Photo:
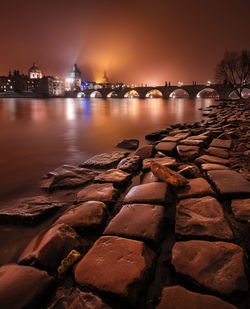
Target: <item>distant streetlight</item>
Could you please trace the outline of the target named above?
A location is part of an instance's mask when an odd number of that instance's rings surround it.
[[[178,87],[181,87],[183,84],[184,83],[179,81],[178,83]]]

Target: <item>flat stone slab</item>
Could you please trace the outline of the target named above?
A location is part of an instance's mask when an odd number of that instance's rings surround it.
[[[209,140],[209,136],[205,135],[192,135],[194,136],[190,136],[186,139],[193,140],[201,140],[205,142],[207,142]]]
[[[167,155],[173,155],[174,153],[174,151],[176,147],[176,143],[174,142],[162,142],[158,144],[155,147],[156,151],[159,151]]]
[[[250,182],[247,181],[241,174],[236,172],[237,171],[229,170],[215,170],[213,171],[208,171],[207,174],[211,182],[212,182],[216,189],[219,194],[224,197],[231,197],[235,198],[250,197]]]
[[[152,162],[156,162],[164,166],[169,167],[173,167],[177,165],[176,159],[169,157],[162,157],[160,158],[151,158],[143,160],[143,170],[149,170]]]
[[[244,256],[244,252],[242,248],[232,243],[224,242],[214,242],[195,240],[190,240],[192,241],[180,242],[175,243],[172,250],[172,260],[171,262],[177,273],[187,278],[199,286],[217,293],[228,296],[238,292],[247,292],[248,288],[247,278],[245,273],[243,260]]]
[[[184,139],[186,140],[182,140],[177,144],[184,145],[197,146],[202,147],[204,145],[204,141],[202,140],[188,139]]]
[[[162,142],[173,142],[177,143],[179,141],[183,139],[183,137],[181,136],[168,136],[160,140]]]
[[[54,225],[63,223],[68,225],[80,232],[84,232],[88,231],[99,230],[103,225],[105,221],[106,217],[106,212],[105,210],[106,206],[104,203],[96,201],[90,201],[83,203],[73,207],[57,219]]]
[[[210,147],[205,151],[209,154],[213,156],[215,156],[227,159],[228,157],[229,159],[229,152],[224,148],[212,147]]]
[[[163,223],[164,211],[164,207],[159,205],[139,204],[129,204],[122,207],[120,211],[110,222],[106,228],[103,234],[106,235],[114,235],[129,238],[133,238],[145,241],[149,241],[155,243],[155,244],[159,242],[161,234],[161,230]]]
[[[140,203],[159,204],[166,204],[167,200],[167,194],[169,193],[168,186],[166,183],[160,182],[153,182],[155,183],[151,183],[139,185],[132,187],[130,190],[126,195],[124,199],[124,203]]]
[[[30,225],[38,223],[54,213],[61,208],[64,204],[54,201],[53,203],[50,198],[43,196],[36,196],[34,197],[19,199],[14,203],[14,207],[10,204],[10,208],[2,209],[0,211],[0,223],[5,224],[9,223],[14,224],[19,224]]]
[[[208,195],[214,196],[216,194],[215,193],[209,183],[203,178],[196,178],[194,179],[189,179],[189,183],[184,187],[182,188],[178,188],[176,191],[177,197],[180,199],[198,197],[202,197]]]
[[[78,237],[76,233],[70,226],[63,224],[58,224],[49,229],[50,230],[40,232],[37,236],[34,237],[23,252],[18,260],[19,264],[38,266],[42,265],[44,267],[51,270],[55,268],[66,255],[73,249],[79,246],[80,242]]]
[[[182,236],[209,237],[214,237],[220,239],[224,239],[229,240],[233,239],[233,234],[226,220],[221,206],[215,198],[208,196],[200,198],[194,198],[181,200],[177,205],[176,210],[176,218],[175,233]]]
[[[217,297],[210,295],[206,295],[193,292],[186,289],[181,286],[170,286],[163,289],[160,303],[156,307],[156,309],[218,309],[216,308],[225,309],[237,309],[233,304],[228,303]]]
[[[143,242],[114,236],[103,236],[96,241],[94,245],[77,265],[74,272],[76,282],[82,286],[91,286],[103,292],[113,293],[114,294],[128,299],[128,301],[134,304],[137,304],[145,287],[145,281],[147,281],[149,272],[150,272],[155,255]]]
[[[216,139],[213,139],[210,145],[210,147],[216,147],[230,149],[232,145],[232,140],[218,139],[214,138]]]
[[[113,152],[103,153],[92,157],[86,161],[82,164],[79,166],[83,167],[100,168],[100,169],[105,168],[109,168],[114,167],[118,164],[120,160],[127,156],[130,153],[126,152],[121,152],[115,151]]]
[[[40,182],[40,187],[43,189],[55,189],[66,188],[77,187],[93,180],[94,178],[98,173],[93,171],[89,169],[77,167],[69,165],[64,165],[48,173],[43,176]]]
[[[177,147],[177,152],[179,156],[182,161],[191,161],[196,157],[199,155],[200,148],[197,146],[179,145]]]
[[[62,287],[57,290],[56,293],[55,297],[53,299],[50,303],[48,309],[83,309],[110,309],[112,308],[105,304],[101,298],[97,296],[90,292],[84,292],[77,288],[66,288]]]
[[[134,156],[125,158],[120,161],[117,167],[117,169],[119,169],[129,173],[134,173],[140,169],[141,167],[141,158],[139,156],[135,155]]]
[[[38,308],[40,304],[39,304],[46,294],[50,292],[53,286],[54,281],[53,277],[49,276],[47,272],[28,266],[22,266],[14,264],[6,265],[0,267],[0,308],[18,309],[23,308]]]
[[[139,144],[139,140],[135,139],[125,139],[121,141],[115,146],[117,147],[126,149],[130,149],[134,150],[138,148]]]
[[[154,147],[153,145],[146,145],[141,147],[135,152],[135,156],[138,156],[143,160],[147,158],[149,158],[153,155]]]
[[[203,155],[201,156],[196,159],[195,160],[196,163],[202,164],[207,163],[218,164],[227,165],[229,164],[229,160],[227,159],[221,158],[216,156],[208,155]]]
[[[97,184],[92,184],[79,191],[77,195],[77,199],[79,202],[84,201],[97,201],[108,202],[112,202],[116,199],[118,195],[118,191],[114,186],[112,183],[107,183],[103,184],[95,183]]]
[[[237,220],[242,221],[248,221],[246,222],[250,223],[250,198],[246,199],[236,199],[231,201],[231,208],[234,216]]]
[[[201,169],[204,171],[217,170],[229,170],[229,168],[224,165],[218,164],[206,163],[201,165]]]
[[[126,172],[119,169],[110,169],[100,174],[94,178],[94,182],[101,183],[112,183],[116,186],[121,186],[130,181],[132,175]]]

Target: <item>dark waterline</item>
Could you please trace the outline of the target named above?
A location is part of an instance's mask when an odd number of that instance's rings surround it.
[[[111,99],[107,100],[101,99],[0,99],[0,204],[0,208],[11,207],[11,200],[21,197],[31,196],[42,193],[39,189],[39,179],[45,173],[63,164],[79,164],[94,154],[108,151],[117,150],[114,145],[123,138],[138,138],[142,144],[146,143],[144,138],[145,134],[155,130],[164,128],[175,123],[189,123],[202,120],[203,111],[198,109],[214,104],[214,99],[198,99],[194,100],[184,99],[171,99],[167,100],[161,99]],[[26,243],[45,225],[42,224],[35,228],[29,228],[9,226],[0,226],[0,264],[14,262],[23,249]]]

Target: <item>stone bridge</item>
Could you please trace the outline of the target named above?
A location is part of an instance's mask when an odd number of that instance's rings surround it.
[[[190,98],[194,98],[198,97],[201,92],[205,90],[215,90],[217,93],[220,99],[228,99],[230,94],[234,91],[234,87],[230,85],[218,84],[212,84],[208,85],[190,85],[174,86],[136,87],[103,88],[95,90],[96,89],[87,89],[75,94],[79,97],[93,98],[97,97],[104,98],[110,98],[114,97],[119,98],[125,98],[136,97],[143,98],[152,97],[156,95],[165,98],[174,97],[175,92],[179,90],[184,90],[189,97]],[[250,88],[248,84],[244,87]]]

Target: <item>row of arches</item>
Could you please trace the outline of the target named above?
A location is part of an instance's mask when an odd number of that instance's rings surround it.
[[[216,91],[212,88],[204,88],[195,96],[198,98],[219,98],[219,95],[217,91]],[[184,89],[176,89],[168,96],[171,98],[187,98],[189,97],[189,93]],[[163,93],[160,90],[156,89],[152,89],[146,93],[146,98],[159,98],[163,97]],[[140,98],[140,95],[138,91],[134,89],[132,89],[125,93],[123,97],[126,98]],[[92,92],[91,91],[90,98],[103,98],[103,96],[101,92],[97,90],[96,90]],[[106,95],[107,98],[117,98],[118,94],[114,91],[112,91]],[[243,97],[247,98],[250,97],[250,90],[246,88],[243,91]],[[229,96],[229,98],[235,99],[237,98],[237,94],[233,91]],[[85,97],[85,96],[84,92],[78,94],[78,97]]]

